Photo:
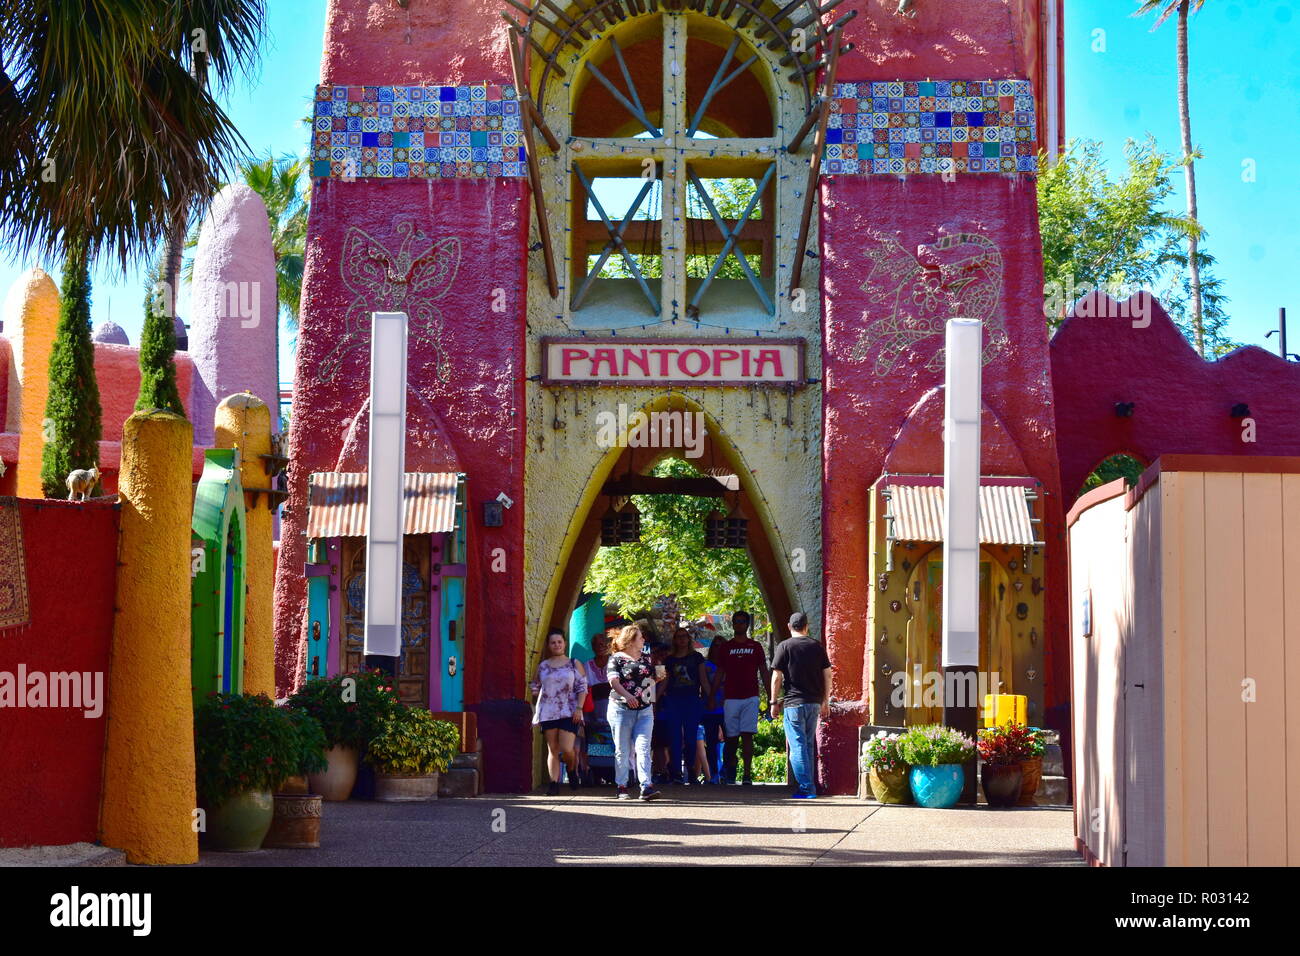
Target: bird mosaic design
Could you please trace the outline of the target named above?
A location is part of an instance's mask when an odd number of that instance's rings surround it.
[[[957,317],[979,319],[985,323],[984,365],[1003,351],[1009,342],[1003,317],[998,307],[1001,299],[1003,258],[997,245],[986,236],[968,231],[942,235],[936,242],[919,246],[915,255],[904,248],[897,239],[875,234],[867,247],[867,279],[860,288],[871,296],[871,304],[864,314],[865,327],[852,353],[857,360],[875,353],[874,374],[881,377],[890,373],[911,353],[939,341],[924,366],[929,371],[942,371],[945,361],[943,342],[948,319]]]
[[[447,381],[448,368],[443,340],[443,315],[436,303],[448,293],[457,275],[461,257],[460,238],[452,237],[431,241],[413,221],[405,220],[394,223],[394,231],[403,238],[397,254],[390,253],[383,243],[357,226],[350,226],[345,237],[341,259],[341,275],[344,286],[355,296],[345,315],[343,333],[320,367],[320,379],[328,382],[336,378],[344,362],[357,351],[370,349],[371,312],[405,312],[408,317],[408,339],[413,355],[423,351],[434,356],[439,381]],[[431,243],[423,252],[413,256],[412,248],[417,241]]]

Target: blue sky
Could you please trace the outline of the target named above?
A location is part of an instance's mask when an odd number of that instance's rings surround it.
[[[1300,351],[1300,298],[1292,293],[1291,272],[1300,257],[1300,192],[1296,178],[1300,170],[1300,0],[1209,0],[1192,21],[1190,52],[1193,135],[1205,156],[1197,165],[1201,221],[1208,232],[1207,247],[1218,259],[1232,320],[1227,333],[1238,341],[1276,348],[1277,337],[1265,342],[1265,333],[1276,326],[1278,306],[1287,306],[1292,317],[1292,351]],[[1151,19],[1137,21],[1128,15],[1137,5],[1124,0],[1066,0],[1066,135],[1101,140],[1114,163],[1119,162],[1125,140],[1152,133],[1167,152],[1179,150],[1175,62],[1175,30],[1172,21],[1151,33]],[[254,153],[304,152],[309,134],[302,123],[318,79],[324,24],[324,0],[275,0],[269,4],[269,36],[259,74],[231,91],[224,104]],[[100,268],[94,273],[94,323],[110,317],[138,341],[143,282],[137,271],[124,277],[114,268]],[[6,258],[0,259],[0,289],[6,289],[28,263]],[[1243,161],[1254,160],[1255,182],[1243,181]],[[283,378],[290,378],[288,344],[282,347]],[[1172,202],[1180,209],[1184,201],[1180,176]],[[41,264],[57,274],[57,263]]]

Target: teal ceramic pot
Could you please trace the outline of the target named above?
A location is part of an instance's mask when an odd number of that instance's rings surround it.
[[[274,801],[271,792],[246,791],[231,798],[219,805],[207,810],[206,829],[202,841],[207,849],[243,852],[258,850],[271,826],[274,815]]]
[[[912,766],[909,779],[914,800],[917,805],[929,808],[949,808],[955,805],[962,792],[964,780],[963,767],[958,763],[934,767]]]

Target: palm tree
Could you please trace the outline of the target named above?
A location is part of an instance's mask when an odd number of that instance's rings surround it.
[[[305,159],[287,155],[277,158],[268,152],[265,156],[242,160],[238,167],[240,179],[262,198],[267,211],[276,264],[278,301],[286,316],[288,328],[296,330],[303,276],[310,186],[307,175],[308,165]],[[197,246],[199,229],[197,222],[190,232],[184,248],[191,250]],[[193,258],[186,261],[183,277],[187,282],[192,280]]]
[[[34,251],[44,256],[80,249],[91,260],[101,251],[111,251],[122,265],[147,254],[213,188],[232,157],[247,151],[242,139],[201,80],[210,71],[221,84],[254,67],[264,29],[265,0],[79,0],[6,0],[0,22],[0,192],[0,242],[19,257]]]
[[[1140,6],[1133,16],[1143,16],[1153,11],[1159,10],[1153,30],[1157,28],[1176,12],[1178,17],[1177,22],[1178,97],[1186,186],[1188,201],[1188,217],[1196,228],[1188,236],[1189,251],[1188,260],[1193,329],[1197,351],[1203,356],[1205,352],[1198,243],[1202,233],[1198,221],[1194,166],[1195,154],[1192,143],[1188,89],[1189,64],[1188,49],[1188,26],[1191,13],[1199,11],[1205,0],[1139,0]]]

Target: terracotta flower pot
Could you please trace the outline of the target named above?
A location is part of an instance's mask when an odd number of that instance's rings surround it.
[[[908,778],[908,767],[901,766],[893,770],[881,771],[873,764],[869,769],[869,775],[872,792],[878,802],[885,804],[903,805],[912,803],[912,796]]]
[[[309,785],[312,792],[320,795],[325,801],[344,801],[349,798],[356,780],[358,768],[358,751],[355,747],[335,746],[325,753],[329,766],[325,772],[309,774]]]
[[[1020,797],[1022,782],[1022,773],[1020,764],[983,764],[980,773],[981,782],[987,802],[990,806],[1009,807],[1016,805]]]
[[[1029,759],[1021,763],[1022,775],[1022,785],[1018,805],[1034,805],[1034,797],[1041,783],[1043,762],[1042,757],[1038,756]]]
[[[389,774],[376,771],[374,778],[374,800],[385,802],[420,802],[438,799],[439,772],[426,775],[408,774]]]
[[[285,780],[277,791],[275,791],[276,795],[285,794],[306,794],[310,793],[307,774],[303,774],[290,777]]]
[[[266,848],[319,848],[319,832],[322,809],[322,798],[316,794],[277,793],[274,797],[274,814],[271,826],[262,844]]]
[[[274,809],[272,794],[268,791],[245,791],[230,798],[215,807],[207,808],[206,817],[206,828],[200,838],[207,849],[237,852],[248,852],[260,849],[272,822]]]

